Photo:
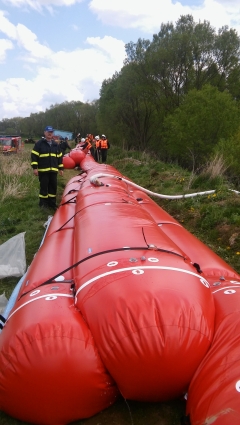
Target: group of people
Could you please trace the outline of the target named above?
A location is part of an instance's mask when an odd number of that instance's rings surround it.
[[[98,135],[94,137],[93,134],[87,134],[85,138],[81,138],[80,132],[76,137],[75,142],[76,146],[87,148],[91,153],[92,156],[94,157],[95,161],[99,162],[106,163],[107,159],[107,154],[109,147],[110,149],[110,144],[106,136],[103,133],[101,137]]]
[[[53,137],[54,130],[52,126],[46,126],[44,130],[44,136],[37,142],[35,144],[31,152],[31,167],[32,165],[34,175],[38,177],[40,186],[39,193],[39,206],[42,208],[46,208],[57,209],[56,199],[57,187],[57,179],[58,173],[63,177],[63,157],[65,154],[67,149],[71,150],[72,149],[68,142],[68,137],[62,138],[58,143]],[[106,163],[107,157],[107,152],[110,147],[109,142],[104,134],[100,137],[87,134],[86,138],[81,138],[80,133],[79,133],[75,140],[76,147],[80,147],[88,152],[89,150],[96,161],[99,162]]]

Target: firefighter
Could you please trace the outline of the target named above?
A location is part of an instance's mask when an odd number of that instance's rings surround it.
[[[56,201],[57,185],[57,180],[58,172],[62,177],[63,173],[62,153],[58,144],[53,138],[53,134],[54,130],[52,126],[47,126],[44,131],[44,135],[35,145],[31,153],[31,166],[32,166],[34,175],[38,176],[40,185],[39,196],[39,206],[43,208],[49,208],[57,209]]]
[[[107,152],[110,147],[110,144],[107,139],[105,135],[103,134],[102,134],[100,142],[101,152],[102,163],[106,163],[107,157]]]

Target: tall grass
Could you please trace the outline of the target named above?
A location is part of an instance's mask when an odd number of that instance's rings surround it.
[[[9,155],[2,155],[0,159],[0,201],[1,203],[8,198],[20,198],[26,196],[29,189],[29,184],[31,169],[29,162],[29,159],[26,152],[22,153]]]
[[[214,179],[217,177],[224,178],[226,172],[228,168],[228,166],[226,164],[222,154],[217,153],[213,158],[211,161],[207,162],[207,163],[203,169],[202,173],[209,177],[210,179]]]

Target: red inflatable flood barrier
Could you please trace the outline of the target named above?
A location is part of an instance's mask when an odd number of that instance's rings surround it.
[[[60,206],[52,220],[43,243],[24,278],[17,300],[0,335],[0,409],[21,420],[43,425],[65,425],[75,420],[89,417],[113,404],[120,393],[127,399],[142,401],[163,401],[188,394],[186,415],[192,425],[214,424],[221,425],[238,425],[240,416],[239,331],[239,300],[240,276],[212,251],[187,231],[148,196],[111,166],[96,163],[91,156],[82,152],[76,157],[84,173],[71,179],[66,186]]]

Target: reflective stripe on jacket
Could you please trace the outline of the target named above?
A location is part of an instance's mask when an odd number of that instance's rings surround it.
[[[47,172],[51,171],[54,172],[58,172],[59,169],[63,169],[62,158],[62,153],[60,149],[58,144],[54,141],[50,145],[45,138],[41,138],[36,144],[31,152],[31,165],[33,169],[38,169],[39,172]]]

